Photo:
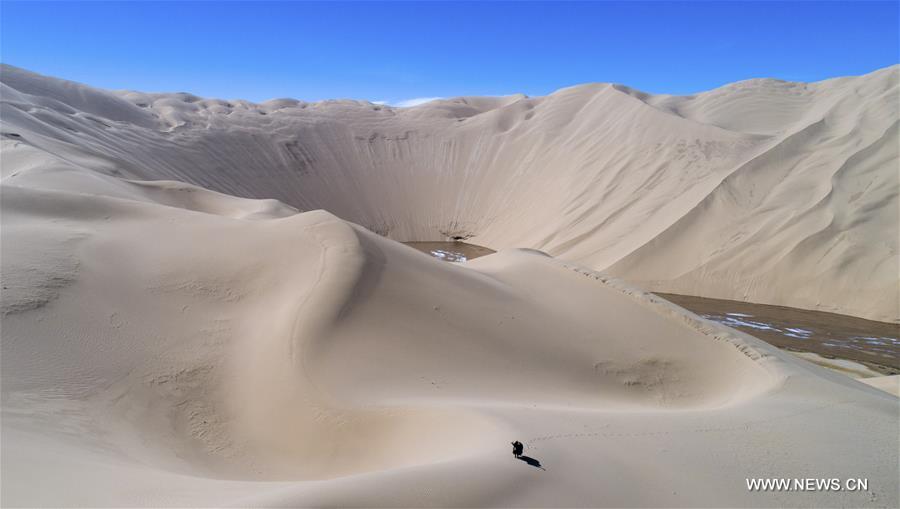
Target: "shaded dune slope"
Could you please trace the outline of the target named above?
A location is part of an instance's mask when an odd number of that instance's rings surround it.
[[[135,429],[138,440],[126,434],[118,447],[168,469],[223,477],[293,479],[326,477],[451,457],[498,438],[501,427],[471,410],[480,406],[530,404],[618,409],[715,407],[741,401],[775,384],[778,378],[757,363],[769,354],[759,353],[737,336],[718,338],[652,310],[596,277],[586,277],[539,253],[512,249],[464,267],[443,263],[320,211],[255,221],[101,196],[4,187],[4,274],[27,275],[28,279],[4,278],[3,389],[13,407],[52,392],[73,402],[68,408],[107,436],[120,426]],[[610,313],[641,314],[645,329],[636,335],[630,324],[603,319]],[[36,240],[55,249],[21,256],[16,252]],[[254,201],[220,197],[235,209],[259,210]],[[62,416],[48,409],[45,425]],[[53,224],[48,218],[65,218],[63,226]],[[481,437],[471,445],[458,437]],[[559,297],[542,298],[551,288]]]
[[[403,110],[356,101],[309,103],[286,99],[260,103],[203,99],[191,95],[104,91],[3,66],[3,104],[5,177],[52,186],[64,179],[92,178],[84,175],[62,177],[57,173],[84,170],[131,179],[182,181],[234,196],[275,199],[302,210],[324,209],[394,240],[442,240],[456,235],[496,249],[527,246],[619,276],[654,290],[825,310],[885,321],[898,321],[898,174],[898,70],[896,66],[862,76],[808,84],[752,79],[693,96],[653,96],[619,85],[595,84],[563,89],[545,97],[457,98]]]

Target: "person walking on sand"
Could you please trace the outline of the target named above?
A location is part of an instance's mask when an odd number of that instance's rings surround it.
[[[511,443],[513,447],[513,453],[514,455],[517,459],[523,454],[524,446],[521,442],[517,441],[515,441]]]

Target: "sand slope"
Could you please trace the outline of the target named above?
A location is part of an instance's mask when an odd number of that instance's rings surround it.
[[[696,204],[729,188],[725,170],[677,144],[684,124],[711,141],[710,159],[734,162],[772,141],[762,118],[731,119],[711,91],[702,118],[680,98],[651,98],[621,87],[602,85],[563,90],[547,98],[460,99],[402,111],[347,101],[309,105],[287,100],[258,105],[167,95],[105,92],[4,67],[0,263],[2,325],[0,499],[2,506],[735,506],[896,507],[898,500],[898,398],[806,362],[741,333],[713,324],[625,282],[565,258],[614,263],[627,275],[631,256],[655,263],[641,236],[666,244],[673,227],[693,236]],[[564,258],[529,249],[509,249],[463,264],[447,264],[372,232],[371,227],[394,238],[476,235],[490,245],[550,246]],[[750,492],[747,477],[868,478],[868,492]],[[852,97],[867,82],[896,88],[893,69],[866,77],[816,85],[859,106],[861,126],[880,114],[871,96]],[[845,206],[861,236],[883,231],[894,191],[878,188],[859,195],[866,214]],[[876,147],[846,166],[884,182],[883,156],[896,148],[876,130],[858,128]],[[832,270],[831,305],[840,305],[844,265],[795,266],[793,270]],[[628,177],[658,156],[670,161],[646,187]],[[541,468],[512,459],[508,443],[520,439]],[[892,255],[876,250],[862,259],[877,276]],[[766,231],[758,213],[736,206],[736,216]],[[807,111],[802,101],[774,117],[786,122]],[[860,299],[878,295],[878,286],[859,280]],[[844,247],[872,240],[847,234]],[[694,255],[671,252],[673,267]],[[623,117],[647,128],[622,130]],[[658,154],[636,148],[659,142]]]
[[[862,382],[885,391],[898,397],[900,397],[900,375],[894,375],[890,376],[880,376],[861,380]]]
[[[899,320],[898,286],[898,66],[861,76],[804,84],[765,79],[741,82],[690,97],[654,96],[619,85],[593,84],[563,89],[545,97],[457,98],[405,109],[347,100],[312,103],[283,99],[257,104],[172,94],[103,91],[5,66],[0,74],[3,88],[4,175],[21,184],[68,188],[87,176],[60,176],[62,169],[81,168],[132,179],[183,181],[236,196],[275,199],[303,210],[323,209],[396,240],[440,240],[456,235],[493,248],[530,247],[619,276],[653,290],[816,309],[887,321]]]
[[[73,192],[3,184],[2,303],[2,505],[245,505],[324,506],[747,505],[896,506],[897,398],[786,355],[748,336],[702,320],[654,296],[590,270],[528,250],[508,250],[461,265],[442,262],[321,211],[296,214],[269,203],[229,197],[182,184],[133,184],[88,173]],[[868,477],[869,493],[749,493],[744,478],[771,475]],[[507,443],[521,439],[545,470],[511,459]]]

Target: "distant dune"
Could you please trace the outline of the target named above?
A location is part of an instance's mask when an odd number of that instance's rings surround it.
[[[895,507],[898,503],[898,398],[804,361],[745,334],[704,320],[638,287],[830,310],[897,321],[897,68],[810,85],[755,79],[691,97],[650,96],[615,84],[567,88],[546,97],[459,98],[402,110],[349,100],[309,104],[287,99],[258,104],[197,98],[190,95],[103,91],[6,66],[2,67],[2,185],[0,191],[2,306],[2,478],[2,506],[246,506],[323,507],[736,506]],[[747,489],[746,478],[868,478],[867,491],[756,492]],[[391,240],[437,240],[458,236],[501,251],[462,264],[444,263]],[[512,440],[524,441],[530,463],[513,459]]]
[[[806,84],[763,79],[740,82],[693,96],[653,96],[620,85],[594,84],[567,88],[545,97],[461,98],[431,102],[415,108],[394,108],[356,101],[309,103],[288,99],[256,103],[200,98],[192,95],[104,91],[3,66],[3,129],[22,138],[6,137],[3,176],[19,186],[70,186],[101,174],[141,180],[176,180],[241,197],[275,199],[302,210],[322,209],[398,241],[440,240],[457,235],[492,248],[527,247],[613,274],[652,290],[823,310],[883,321],[900,321],[898,236],[900,209],[898,202],[898,65],[862,76]]]

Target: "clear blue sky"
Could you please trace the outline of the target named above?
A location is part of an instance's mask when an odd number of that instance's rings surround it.
[[[196,2],[46,3],[1,1],[0,6],[0,58],[2,62],[100,87],[149,91],[189,91],[202,96],[262,100],[283,96],[302,99],[351,98],[396,102],[418,97],[523,93],[540,96],[566,86],[588,82],[617,82],[655,93],[692,93],[754,76],[808,81],[869,72],[898,62],[898,1],[879,2],[511,3],[414,3]]]

